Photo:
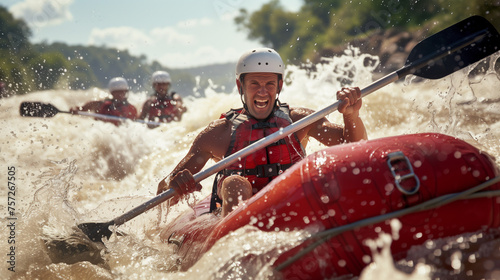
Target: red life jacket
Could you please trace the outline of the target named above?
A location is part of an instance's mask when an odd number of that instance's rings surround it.
[[[252,185],[252,190],[254,194],[260,190],[276,177],[297,162],[305,157],[305,151],[295,133],[257,151],[250,155],[234,163],[222,171],[214,183],[214,187],[212,195],[212,202],[217,203],[222,202],[217,195],[217,189],[222,186],[222,181],[228,176],[236,174],[246,177]],[[265,121],[259,121],[252,117],[242,112],[242,109],[232,110],[220,116],[232,121],[232,129],[230,145],[226,153],[226,157],[271,134],[283,127],[293,124],[289,114],[289,107],[285,104],[281,104]]]
[[[173,120],[178,116],[178,109],[176,105],[176,101],[172,99],[175,92],[165,98],[159,98],[156,96],[152,99],[149,108],[148,107],[147,112],[148,119],[153,121],[158,120],[164,122],[169,122]]]
[[[137,116],[137,111],[135,107],[126,101],[117,101],[108,99],[103,102],[96,112],[100,114],[110,115],[112,116],[123,117],[131,119],[135,119]],[[120,124],[120,120],[104,120],[102,121],[110,122],[116,125]]]

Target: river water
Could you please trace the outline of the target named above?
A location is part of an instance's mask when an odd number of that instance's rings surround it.
[[[173,249],[159,240],[159,230],[188,208],[189,204],[209,194],[213,178],[204,179],[202,193],[166,211],[166,207],[158,207],[119,227],[127,236],[114,237],[105,242],[106,248],[91,256],[56,256],[44,244],[43,239],[72,236],[76,224],[91,221],[108,221],[154,196],[158,182],[166,176],[186,153],[195,136],[211,121],[230,108],[240,107],[241,102],[236,91],[222,92],[215,86],[200,90],[184,100],[188,110],[181,121],[150,129],[141,124],[129,122],[119,127],[87,117],[60,113],[50,118],[27,118],[19,116],[19,106],[22,101],[40,101],[53,104],[61,110],[106,97],[106,91],[99,89],[76,91],[62,89],[29,93],[0,100],[0,139],[2,189],[0,206],[3,227],[0,232],[1,278],[20,279],[263,279],[269,265],[239,262],[248,254],[263,254],[276,247],[295,243],[303,234],[299,232],[285,233],[265,233],[248,226],[222,239],[195,265],[187,272],[171,271],[176,261]],[[420,132],[438,132],[458,137],[486,151],[500,161],[500,81],[497,52],[490,63],[483,63],[475,68],[479,74],[471,75],[472,66],[440,80],[418,80],[411,77],[389,85],[364,98],[361,114],[370,139]],[[391,256],[382,251],[363,272],[359,279],[463,279],[500,278],[500,240],[492,233],[471,233],[436,241],[440,254],[424,245],[412,248],[407,259],[394,263]],[[335,91],[345,84],[365,87],[374,80],[374,64],[366,65],[369,55],[353,52],[316,66],[317,72],[310,72],[294,67],[288,67],[287,83],[280,97],[280,101],[318,110],[335,101]],[[130,93],[129,100],[139,109],[146,98],[146,92]],[[15,193],[8,194],[8,175],[15,177]],[[324,147],[313,141],[306,147],[309,154]],[[341,122],[341,115],[335,112],[327,117],[333,122]],[[95,265],[87,260],[106,260]],[[8,210],[8,200],[16,203]],[[340,279],[358,279],[355,275]]]

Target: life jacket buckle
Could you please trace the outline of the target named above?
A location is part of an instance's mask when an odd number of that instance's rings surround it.
[[[256,176],[260,178],[266,178],[271,177],[278,176],[281,169],[281,164],[277,163],[275,164],[269,164],[261,165],[257,166],[257,174]]]

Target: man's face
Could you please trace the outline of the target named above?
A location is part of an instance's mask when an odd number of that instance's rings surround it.
[[[114,90],[116,91],[112,91],[111,94],[115,100],[124,101],[128,98],[127,97],[128,90]]]
[[[242,87],[245,102],[251,115],[257,119],[264,119],[268,117],[273,110],[277,94],[282,85],[282,81],[278,81],[278,75],[274,73],[249,73],[244,76],[243,85],[238,82],[238,87]]]
[[[154,82],[153,87],[158,95],[163,96],[165,96],[168,92],[170,85],[170,83],[155,83]]]

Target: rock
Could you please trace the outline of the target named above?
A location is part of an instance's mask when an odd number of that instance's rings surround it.
[[[379,75],[384,75],[392,72],[404,66],[407,57],[416,44],[426,37],[426,31],[409,32],[394,28],[385,30],[376,30],[364,38],[354,40],[341,46],[320,50],[316,59],[315,62],[319,62],[320,57],[330,57],[342,55],[347,47],[351,46],[359,48],[362,53],[367,53],[379,57],[380,63],[376,70]]]

